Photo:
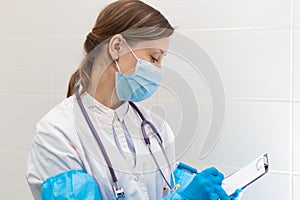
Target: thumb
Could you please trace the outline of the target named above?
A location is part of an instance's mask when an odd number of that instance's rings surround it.
[[[217,188],[220,200],[230,200],[229,196],[227,194],[223,189],[221,186],[218,186]]]

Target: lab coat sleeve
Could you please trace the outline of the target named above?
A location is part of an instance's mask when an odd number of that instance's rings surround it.
[[[40,199],[41,188],[41,184],[48,178],[67,171],[74,170],[78,169],[79,170],[83,169],[83,165],[81,161],[80,156],[73,147],[68,135],[67,130],[64,130],[60,127],[53,125],[45,120],[41,120],[37,125],[37,134],[32,142],[27,164],[27,180],[35,200]]]

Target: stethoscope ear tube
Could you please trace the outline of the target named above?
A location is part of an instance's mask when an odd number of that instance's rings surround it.
[[[118,186],[118,180],[115,174],[115,172],[112,166],[111,162],[103,144],[96,131],[95,127],[94,127],[82,102],[79,93],[79,88],[78,86],[75,90],[75,93],[76,99],[84,117],[99,147],[107,164],[112,178],[115,185],[116,186]],[[121,188],[114,188],[117,190],[123,189]]]
[[[155,126],[149,121],[146,119],[142,113],[138,108],[133,102],[129,102],[129,103],[137,113],[141,119],[142,120],[141,125],[141,129],[144,140],[145,143],[153,159],[156,166],[164,180],[170,190],[174,190],[176,186],[175,181],[174,175],[172,171],[170,163],[163,146],[163,142],[161,137]],[[146,126],[149,126],[153,132],[152,134],[154,135],[160,147],[165,159],[168,164],[168,167],[170,171],[171,177],[173,184],[173,188],[172,186],[166,178],[159,166],[158,162],[151,149],[151,145],[150,140],[146,132]]]
[[[79,86],[75,88],[75,93],[76,99],[83,115],[99,147],[108,166],[112,179],[114,183],[112,186],[115,196],[116,199],[124,199],[125,197],[124,189],[123,188],[119,186],[117,177],[113,168],[110,160],[103,144],[95,129],[81,100],[79,93]],[[142,113],[133,102],[129,102],[129,103],[138,114],[142,121],[141,125],[141,129],[144,140],[147,147],[154,161],[156,166],[159,171],[165,182],[172,191],[174,189],[173,188],[164,175],[161,169],[160,168],[158,163],[151,149],[150,139],[147,135],[145,128],[147,125],[151,128],[165,158],[168,164],[169,169],[172,177],[171,178],[173,182],[173,186],[175,187],[175,182],[174,175],[172,171],[171,166],[165,151],[163,147],[163,142],[161,137],[154,125],[149,121],[145,119],[144,115]]]
[[[141,122],[141,128],[145,144],[148,145],[150,145],[150,140],[147,134],[145,128],[146,130],[146,126],[149,126],[153,132],[155,137],[156,137],[158,142],[160,146],[162,145],[162,141],[161,137],[158,132],[154,126],[150,121],[146,120],[145,120]]]
[[[157,139],[157,140],[161,146],[162,144],[162,139],[156,128],[151,122],[147,120],[143,114],[133,102],[129,102],[129,103],[132,107],[137,113],[139,117],[140,117],[142,122],[141,123],[141,127],[142,133],[144,140],[145,144],[148,145],[150,144],[150,140],[148,136],[147,135],[145,128],[147,126],[149,126],[155,135],[154,135]]]

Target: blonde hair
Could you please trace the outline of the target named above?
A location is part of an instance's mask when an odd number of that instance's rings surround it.
[[[130,43],[148,40],[154,40],[168,37],[173,34],[174,29],[163,15],[159,11],[139,0],[118,0],[108,5],[101,11],[91,32],[88,34],[84,43],[84,48],[86,55],[78,69],[74,72],[69,81],[67,96],[68,97],[72,95],[78,82],[83,86],[81,92],[85,92],[89,88],[91,80],[91,76],[93,65],[93,61],[102,49],[103,45],[108,43],[111,37],[117,34],[121,33],[124,38]]]

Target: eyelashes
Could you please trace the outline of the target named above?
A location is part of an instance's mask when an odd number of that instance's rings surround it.
[[[150,56],[152,60],[153,61],[157,62],[160,61],[151,55]]]

